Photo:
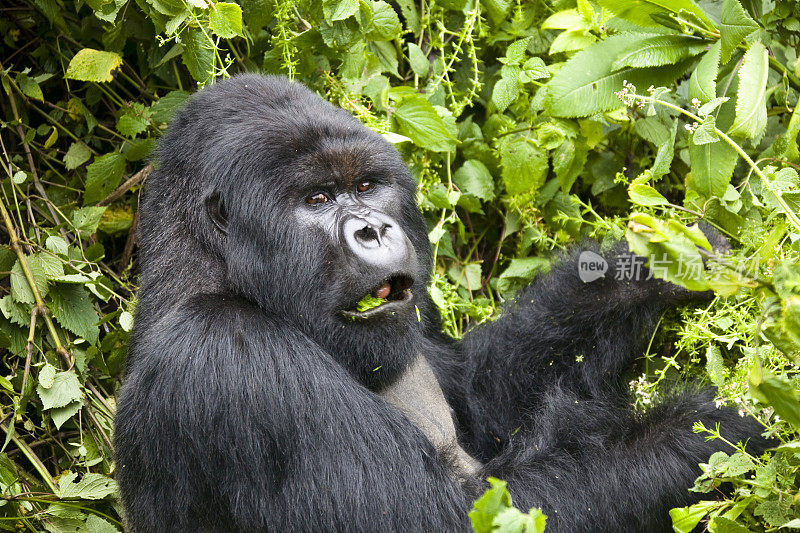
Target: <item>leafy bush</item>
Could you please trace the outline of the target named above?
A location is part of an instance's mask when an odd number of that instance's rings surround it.
[[[701,504],[671,512],[677,531],[689,531],[704,519],[711,532],[799,528],[800,428],[800,215],[798,132],[800,5],[791,0],[658,1],[654,0],[441,0],[434,2],[363,0],[240,0],[239,4],[201,0],[9,0],[0,19],[2,100],[0,210],[9,245],[0,246],[0,346],[3,352],[0,470],[0,529],[110,532],[121,528],[111,447],[115,392],[123,365],[135,302],[135,232],[139,188],[151,170],[146,158],[172,115],[192,90],[240,71],[277,72],[302,81],[396,144],[416,177],[437,263],[430,292],[443,314],[445,331],[454,336],[497,314],[500,303],[548,266],[551,252],[588,235],[607,245],[625,237],[634,251],[648,258],[656,275],[695,290],[714,290],[718,297],[706,308],[671,311],[661,320],[631,383],[639,407],[646,408],[664,385],[686,377],[717,385],[720,403],[735,403],[746,416],[756,416],[781,444],[774,453],[752,458],[736,444],[710,458],[693,490],[706,494]],[[514,512],[504,487],[496,483],[472,513],[478,530],[539,531],[543,517]],[[727,236],[733,249],[723,258],[693,225],[702,218]],[[734,488],[728,496],[716,490],[724,481]],[[714,428],[697,427],[710,438],[720,438]]]

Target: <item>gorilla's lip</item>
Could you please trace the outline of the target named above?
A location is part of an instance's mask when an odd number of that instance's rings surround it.
[[[358,311],[353,309],[341,311],[344,316],[351,319],[366,319],[390,315],[395,313],[408,305],[413,300],[413,295],[410,289],[413,285],[414,280],[410,275],[403,273],[396,273],[385,278],[366,294],[373,295],[379,288],[387,283],[390,285],[390,293],[380,305],[364,311]]]

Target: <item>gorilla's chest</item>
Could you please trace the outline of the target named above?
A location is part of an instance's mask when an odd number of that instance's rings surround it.
[[[458,442],[451,411],[433,371],[424,356],[418,356],[401,378],[381,392],[381,396],[388,402],[396,407],[413,423],[422,431],[439,452],[444,454],[455,463],[456,468],[465,475],[476,474],[481,464],[464,451]]]

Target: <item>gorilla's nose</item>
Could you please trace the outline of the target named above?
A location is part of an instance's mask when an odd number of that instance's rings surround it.
[[[343,220],[341,230],[349,250],[359,260],[372,266],[396,269],[405,267],[410,255],[410,243],[397,223],[388,216],[373,212],[368,215],[354,216],[347,217]]]

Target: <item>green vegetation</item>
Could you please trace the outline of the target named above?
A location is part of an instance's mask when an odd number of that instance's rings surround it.
[[[798,175],[800,5],[793,0],[529,0],[398,0],[394,7],[383,0],[240,0],[239,4],[202,0],[8,0],[0,10],[1,145],[0,198],[0,266],[0,442],[0,530],[113,532],[121,528],[111,448],[114,395],[124,362],[135,302],[135,229],[139,188],[151,169],[145,160],[172,115],[193,90],[241,71],[280,73],[305,83],[396,144],[420,184],[419,201],[429,221],[429,238],[437,259],[430,293],[442,312],[446,332],[455,336],[497,314],[500,304],[548,266],[551,253],[587,235],[606,246],[621,239],[652,261],[656,275],[695,290],[713,290],[718,296],[706,307],[665,313],[631,381],[638,407],[646,408],[668,384],[685,378],[717,385],[720,399],[759,419],[781,446],[763,457],[751,457],[732,442],[728,453],[711,456],[694,488],[705,496],[701,504],[671,512],[676,531],[689,531],[703,519],[712,533],[800,528],[800,179]],[[543,516],[514,510],[502,484],[496,481],[470,514],[477,531],[541,531]],[[693,225],[701,218],[728,236],[733,250],[722,257]],[[697,427],[696,432],[718,439],[715,428]],[[724,481],[734,488],[728,496],[716,490]],[[689,262],[711,268],[679,268]]]

